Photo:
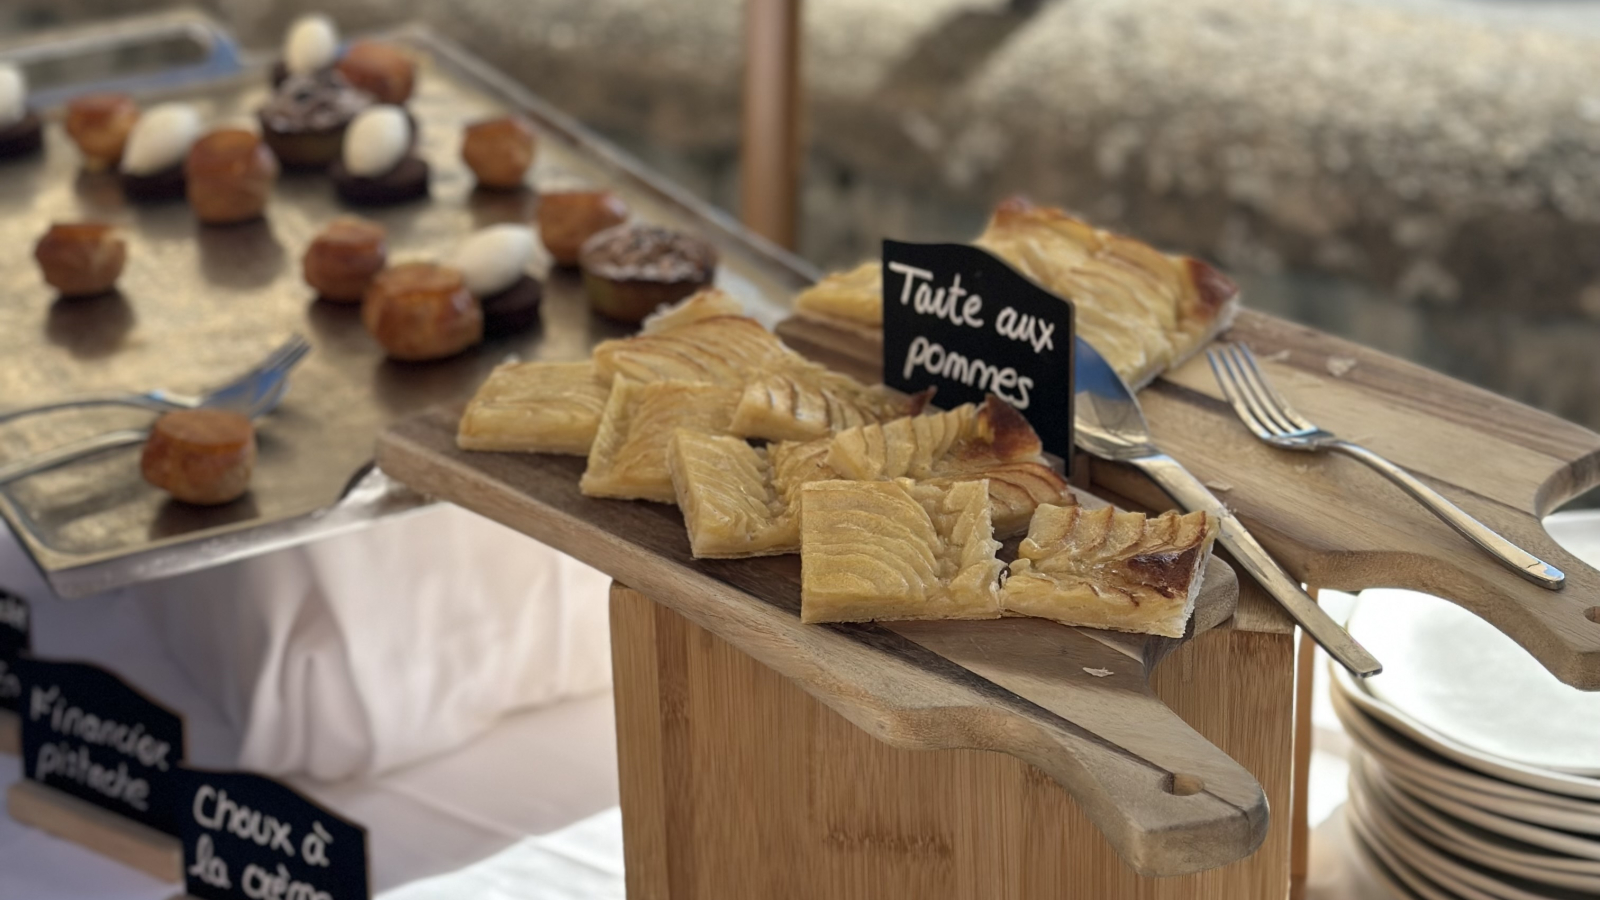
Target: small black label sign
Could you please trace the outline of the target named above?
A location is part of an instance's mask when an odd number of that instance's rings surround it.
[[[1039,433],[1045,449],[1070,461],[1072,444],[1073,304],[1033,283],[998,258],[980,248],[959,244],[915,244],[884,240],[883,249],[884,383],[909,393],[936,386],[936,403],[947,410],[963,403],[979,403],[991,391],[1017,408]]]
[[[16,663],[22,687],[21,738],[24,776],[164,832],[177,836],[179,791],[176,775],[185,753],[182,717],[150,700],[106,670],[84,663],[54,662],[25,657]]]
[[[31,610],[23,598],[0,588],[0,709],[20,710],[21,681],[16,671],[16,661],[30,649]]]
[[[185,892],[206,900],[369,900],[366,829],[328,811],[277,780],[254,774],[186,769],[181,773],[183,805],[181,814]]]

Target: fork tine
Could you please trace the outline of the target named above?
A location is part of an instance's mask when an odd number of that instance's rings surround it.
[[[1258,368],[1251,368],[1247,362],[1249,351],[1241,344],[1234,352],[1233,363],[1239,374],[1245,390],[1265,416],[1278,426],[1280,433],[1289,434],[1299,431],[1299,427],[1288,417],[1284,415],[1279,407],[1268,393],[1268,388]]]
[[[1223,350],[1228,345],[1220,345],[1219,348],[1208,349],[1206,354],[1216,379],[1225,397],[1247,428],[1260,437],[1264,438],[1275,432],[1263,424],[1241,394],[1235,376],[1228,368]]]
[[[1240,345],[1241,355],[1248,367],[1262,397],[1275,408],[1279,416],[1298,430],[1314,430],[1316,426],[1295,411],[1283,395],[1279,393],[1261,370],[1248,346]]]
[[[1268,437],[1279,436],[1294,429],[1272,413],[1271,406],[1263,402],[1254,389],[1252,382],[1239,357],[1236,345],[1231,344],[1223,347],[1220,354],[1222,366],[1234,382],[1235,389],[1241,397],[1246,408],[1250,409],[1255,420],[1262,425],[1262,435]]]
[[[310,344],[303,336],[296,334],[277,348],[258,364],[254,372],[259,373],[278,370],[294,364],[310,349]]]

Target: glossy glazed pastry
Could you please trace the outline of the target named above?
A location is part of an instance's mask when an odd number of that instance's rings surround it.
[[[278,162],[260,136],[245,129],[219,129],[200,138],[190,148],[185,165],[186,189],[189,203],[199,221],[208,224],[231,224],[259,218],[263,213],[279,172]]]
[[[992,539],[986,483],[963,482],[947,488],[901,480],[880,482],[819,482],[806,485],[801,494],[802,623],[940,619],[992,619],[1000,616],[999,578],[1006,567],[995,557],[1000,544]]]
[[[42,147],[42,124],[40,118],[29,107],[27,101],[27,83],[21,71],[13,65],[0,65],[0,159],[18,158],[38,153]]]
[[[462,271],[468,288],[482,303],[486,335],[508,333],[529,327],[537,321],[543,291],[541,283],[526,272],[533,255],[534,241],[531,229],[525,226],[502,224],[482,229],[468,238],[457,252],[454,263]]]
[[[217,505],[238,499],[248,490],[257,452],[254,428],[249,419],[239,413],[215,409],[195,409],[166,413],[157,420],[144,447],[141,459],[141,473],[147,482],[184,502],[202,505]]]
[[[527,172],[533,162],[536,151],[536,136],[530,125],[519,116],[504,116],[471,124],[464,130],[461,151],[462,159],[474,173],[480,186],[495,189],[508,190],[522,187]]]
[[[347,216],[335,219],[315,237],[302,257],[303,279],[325,300],[343,303],[360,303],[377,275],[387,263],[386,231],[382,225],[365,219]]]
[[[468,290],[461,272],[450,267],[418,262],[390,267],[377,275],[363,300],[362,319],[367,329],[393,359],[409,361],[433,360],[452,356],[480,342],[483,336],[483,318],[481,306]]]
[[[262,136],[284,167],[300,169],[324,169],[339,158],[346,130],[357,115],[373,104],[369,96],[349,85],[341,75],[329,68],[314,73],[290,76],[258,111]]]
[[[103,293],[112,290],[125,265],[127,254],[126,243],[109,224],[95,222],[53,224],[35,245],[35,258],[46,282],[64,296],[85,296]]]
[[[95,93],[74,98],[68,105],[64,120],[64,129],[78,147],[83,158],[83,167],[90,171],[104,171],[116,165],[121,158],[130,135],[140,115],[140,109],[128,95],[116,93]]]
[[[340,158],[329,167],[329,174],[340,197],[349,203],[357,205],[381,205],[401,202],[425,197],[428,192],[429,171],[426,162],[414,154],[414,123],[402,108],[391,105],[380,105],[368,108],[356,116],[345,133]]]
[[[625,203],[610,191],[570,191],[547,193],[541,196],[536,215],[541,240],[557,265],[576,266],[584,243],[592,236],[627,221],[629,211]]]
[[[637,323],[661,306],[678,301],[710,285],[714,277],[717,261],[715,249],[703,239],[657,226],[638,224],[616,226],[587,240],[579,254],[585,287],[592,309],[604,316],[624,323]]]
[[[163,103],[144,112],[135,123],[125,145],[120,164],[120,179],[125,194],[132,200],[149,201],[182,198],[185,194],[184,164],[190,149],[201,133],[200,117],[195,108],[185,103]]]
[[[416,64],[412,57],[397,46],[377,41],[360,41],[351,45],[335,67],[353,86],[372,95],[377,102],[385,104],[403,104],[411,97],[414,88]]]

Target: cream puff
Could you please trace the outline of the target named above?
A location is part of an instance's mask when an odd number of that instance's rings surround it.
[[[500,190],[512,190],[523,186],[526,173],[533,162],[536,150],[536,136],[531,126],[522,118],[515,116],[505,116],[472,123],[464,130],[461,151],[462,159],[474,173],[480,186]]]
[[[346,131],[339,159],[330,166],[329,174],[339,195],[348,203],[360,205],[377,205],[395,203],[424,197],[428,194],[429,171],[426,162],[414,154],[414,122],[401,107],[379,104],[358,114]]]
[[[111,225],[97,222],[54,223],[37,242],[34,255],[45,280],[63,296],[88,296],[104,293],[112,290],[125,265],[128,246]]]
[[[579,262],[579,254],[584,242],[595,234],[625,222],[629,213],[628,207],[620,198],[608,191],[567,191],[543,194],[540,198],[536,219],[542,241],[556,263],[562,266],[576,266]]]
[[[349,216],[336,219],[314,238],[302,258],[303,279],[325,300],[342,303],[359,303],[376,276],[385,267],[387,258],[386,232],[382,224]]]
[[[38,153],[42,147],[42,124],[37,114],[29,108],[27,100],[28,93],[26,79],[20,69],[11,65],[0,65],[0,159],[17,158]]]
[[[542,284],[526,272],[534,254],[534,239],[531,229],[522,225],[503,224],[487,227],[475,233],[462,243],[454,259],[455,268],[462,272],[467,288],[482,305],[485,334],[496,335],[525,329],[537,322],[542,296]]]
[[[120,164],[120,179],[125,194],[133,200],[156,200],[181,198],[185,193],[184,164],[191,147],[201,134],[201,120],[195,108],[187,103],[163,103],[152,108],[140,116],[128,136]]]
[[[238,128],[225,128],[213,131],[194,142],[186,158],[185,169],[187,199],[197,218],[205,224],[231,224],[260,218],[279,173],[278,162],[261,137],[251,131]]]
[[[248,491],[257,453],[255,431],[250,419],[240,413],[218,409],[192,409],[166,413],[156,420],[141,454],[141,474],[147,482],[184,502],[200,505],[216,505],[233,501]]]
[[[408,361],[432,360],[453,356],[480,342],[483,336],[482,306],[466,287],[463,274],[454,268],[423,262],[413,262],[387,268],[375,278],[363,301],[362,321],[368,331],[393,359]]]
[[[380,104],[404,104],[414,91],[416,63],[408,53],[394,45],[376,41],[360,41],[351,45],[336,65],[337,70],[355,87],[372,95]]]

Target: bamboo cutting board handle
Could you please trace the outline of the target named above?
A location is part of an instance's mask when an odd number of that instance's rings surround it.
[[[1258,780],[1183,722],[1153,695],[1148,682],[1155,665],[1179,642],[1164,638],[1077,630],[1039,619],[812,626],[798,620],[800,588],[798,556],[716,561],[692,559],[679,511],[666,505],[585,498],[576,487],[585,461],[574,457],[462,452],[454,446],[456,411],[440,410],[400,422],[379,438],[378,463],[387,474],[426,494],[459,504],[576,557],[673,610],[780,674],[868,733],[897,747],[922,750],[973,749],[1007,753],[1032,763],[1079,801],[1119,854],[1144,875],[1180,875],[1224,865],[1253,853],[1267,834],[1267,802]],[[1238,579],[1226,564],[1213,560],[1198,598],[1192,634],[1215,626],[1232,614],[1238,597]]]

